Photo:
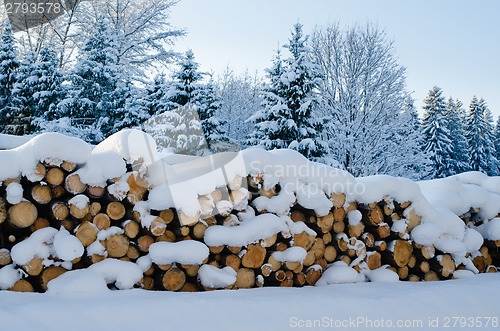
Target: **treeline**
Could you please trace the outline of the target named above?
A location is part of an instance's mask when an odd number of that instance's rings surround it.
[[[265,80],[246,74],[237,76],[229,69],[219,77],[201,72],[191,50],[181,55],[169,52],[170,60],[177,58],[176,67],[171,74],[159,74],[151,81],[147,80],[146,70],[130,57],[124,62],[124,44],[119,27],[111,20],[101,17],[93,24],[76,52],[71,67],[62,65],[60,48],[47,44],[35,51],[17,50],[18,45],[7,23],[4,28],[0,50],[0,130],[4,133],[23,135],[46,131],[57,131],[80,137],[94,144],[113,133],[128,127],[138,127],[153,135],[160,147],[181,153],[200,154],[237,147],[260,146],[267,149],[282,148],[294,149],[311,159],[343,168],[357,176],[387,174],[418,179],[442,177],[470,170],[482,171],[490,175],[499,174],[500,135],[484,100],[473,99],[467,112],[458,100],[445,101],[439,88],[434,88],[426,99],[421,119],[406,86],[405,68],[397,63],[393,45],[382,30],[370,25],[342,29],[336,25],[317,28],[310,36],[304,35],[301,24],[294,25],[289,41],[277,51]]]

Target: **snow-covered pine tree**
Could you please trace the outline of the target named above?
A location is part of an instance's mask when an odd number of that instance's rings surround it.
[[[105,20],[101,20],[97,25],[94,34],[86,41],[75,67],[69,74],[70,85],[67,98],[60,103],[60,108],[56,119],[65,117],[70,118],[73,125],[82,129],[82,138],[96,144],[114,132],[114,123],[120,120],[126,106],[127,88],[127,82],[116,63],[116,49],[113,38],[114,34]],[[89,138],[87,132],[93,132]]]
[[[499,171],[500,163],[496,156],[495,140],[494,129],[495,129],[493,117],[489,109],[485,100],[481,98],[479,101],[479,106],[483,109],[484,129],[484,137],[485,147],[484,149],[488,167],[487,168],[487,174],[490,176],[497,176],[500,174]]]
[[[138,101],[145,110],[149,116],[153,116],[161,113],[166,110],[166,106],[162,103],[165,99],[165,94],[167,89],[165,76],[162,74],[158,74],[154,79],[151,85],[147,87],[143,96]]]
[[[430,159],[432,163],[433,170],[429,177],[432,178],[440,178],[449,176],[455,174],[456,165],[453,156],[453,139],[451,135],[447,118],[447,110],[446,105],[441,88],[435,86],[429,92],[424,101],[424,115],[422,121],[423,132],[426,143],[425,151],[430,155]]]
[[[265,109],[251,118],[255,123],[255,134],[251,136],[249,142],[263,146],[268,149],[281,148],[288,148],[296,150],[308,158],[313,159],[318,159],[325,155],[328,149],[327,145],[320,137],[320,132],[322,128],[322,121],[315,117],[314,108],[318,106],[318,99],[317,90],[320,80],[317,67],[309,60],[310,50],[307,44],[308,37],[303,35],[302,25],[298,22],[294,27],[289,43],[283,47],[288,49],[291,56],[281,64],[278,56],[273,67],[269,72],[272,87],[266,93]],[[281,76],[276,76],[281,72]]]
[[[43,121],[52,118],[56,111],[57,105],[64,97],[63,78],[57,67],[57,58],[55,52],[48,48],[43,48],[38,55],[31,53],[27,53],[18,70],[16,81],[12,93],[13,103],[13,109],[17,115],[9,123],[10,133],[17,134],[31,134],[37,132],[44,126]]]
[[[455,100],[450,97],[447,102],[447,110],[446,114],[448,126],[450,133],[450,137],[452,137],[453,147],[453,154],[454,166],[453,173],[458,174],[469,170],[468,161],[468,157],[467,142],[464,135],[463,120],[464,112],[462,108],[462,103],[457,99]]]
[[[6,132],[6,125],[15,115],[12,111],[12,90],[16,80],[16,71],[19,66],[19,62],[17,59],[17,53],[15,45],[15,41],[9,21],[5,20],[2,33],[0,40],[0,132]]]
[[[37,55],[32,52],[28,52],[21,61],[16,73],[15,81],[11,93],[11,99],[9,115],[5,117],[4,124],[5,126],[4,133],[15,135],[27,135],[36,132],[36,120],[40,115],[38,108],[33,96],[38,89],[38,78],[34,73],[37,62]]]
[[[494,133],[494,141],[496,153],[496,156],[497,160],[500,160],[500,116],[499,116],[496,123]],[[500,173],[500,169],[498,169],[499,171]]]
[[[470,103],[465,126],[465,134],[468,144],[468,148],[469,166],[471,170],[480,171],[489,175],[496,175],[498,172],[498,161],[495,157],[492,118],[484,100],[478,100],[476,96],[474,96]]]
[[[217,152],[225,149],[221,143],[229,140],[223,129],[227,122],[219,118],[219,114],[222,104],[221,99],[217,94],[212,77],[207,84],[200,88],[198,95],[197,108],[200,121],[204,136],[209,148],[214,152]]]
[[[267,149],[284,148],[288,147],[282,139],[276,136],[275,132],[278,130],[276,121],[277,119],[276,115],[278,108],[283,107],[284,100],[279,96],[284,94],[284,86],[282,83],[281,78],[285,71],[280,49],[278,48],[273,59],[273,64],[270,68],[266,69],[267,76],[269,80],[269,84],[262,88],[263,101],[259,110],[249,117],[248,121],[252,122],[255,126],[254,130],[250,133],[246,143],[251,146],[257,145],[262,146]]]
[[[200,88],[200,82],[203,77],[202,73],[198,71],[199,65],[194,58],[194,53],[189,49],[179,64],[179,70],[173,75],[173,81],[165,85],[166,91],[162,92],[163,96],[154,107],[157,107],[157,114],[144,123],[144,127],[145,131],[152,135],[159,147],[165,149],[178,153],[196,154],[200,151],[208,148],[204,137],[198,112]],[[152,105],[150,109],[154,109]]]

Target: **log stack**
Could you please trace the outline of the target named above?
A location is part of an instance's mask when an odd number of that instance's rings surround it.
[[[82,269],[108,258],[132,262],[148,255],[150,246],[155,243],[191,240],[205,243],[205,232],[212,226],[237,226],[245,220],[241,213],[261,215],[269,212],[255,208],[252,201],[261,196],[271,198],[277,196],[281,190],[279,184],[265,191],[262,176],[238,177],[207,195],[199,196],[201,212],[193,216],[173,209],[143,211],[141,204],[147,201],[150,188],[147,179],[138,172],[130,171],[120,178],[110,178],[104,186],[93,186],[83,183],[77,171],[79,166],[70,162],[54,164],[40,162],[36,168],[36,176],[13,178],[4,181],[0,190],[0,267],[12,264],[10,251],[34,232],[47,227],[65,229],[78,238],[85,249],[84,255],[68,264],[54,264],[47,267],[41,258],[34,257],[29,263],[14,266],[23,270],[28,275],[16,283],[10,290],[17,291],[45,291],[49,282],[70,269]],[[284,287],[314,285],[332,262],[342,261],[361,273],[385,266],[406,281],[426,281],[450,279],[456,269],[466,269],[465,265],[456,263],[451,255],[440,251],[436,247],[419,245],[411,240],[410,231],[421,223],[421,218],[413,208],[411,201],[396,201],[390,197],[370,203],[348,201],[344,193],[330,195],[332,207],[326,215],[319,215],[295,202],[285,217],[297,230],[290,232],[282,231],[241,246],[222,245],[208,246],[210,253],[203,263],[222,269],[229,266],[236,273],[235,282],[223,287],[230,289],[276,286]],[[136,286],[150,290],[189,291],[213,290],[201,284],[198,272],[201,265],[174,263],[163,266],[153,263]],[[486,241],[478,254],[469,257],[479,272],[497,272],[500,242]],[[466,222],[473,221],[474,215],[469,213],[461,218]],[[21,196],[9,193],[21,187]]]

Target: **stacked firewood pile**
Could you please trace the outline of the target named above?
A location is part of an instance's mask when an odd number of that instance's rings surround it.
[[[78,238],[85,250],[82,256],[71,261],[70,265],[63,263],[46,264],[43,259],[35,255],[28,263],[14,266],[23,270],[25,276],[10,289],[17,291],[46,291],[48,282],[70,270],[83,269],[109,258],[132,262],[148,255],[150,246],[159,242],[199,241],[209,248],[208,257],[199,264],[170,263],[166,264],[152,263],[136,286],[150,290],[191,291],[208,290],[222,286],[211,286],[200,282],[199,271],[201,265],[210,265],[219,269],[230,267],[235,273],[235,281],[221,287],[234,289],[267,286],[297,286],[314,285],[332,262],[343,261],[359,272],[374,270],[385,265],[397,274],[401,280],[414,281],[450,279],[456,269],[465,269],[465,265],[456,263],[450,254],[443,253],[433,246],[423,246],[411,241],[410,231],[421,223],[421,217],[413,210],[411,201],[395,201],[389,197],[369,204],[347,202],[344,193],[333,194],[329,197],[333,206],[327,215],[319,216],[312,210],[295,203],[287,215],[279,215],[300,226],[293,232],[279,231],[248,244],[239,246],[228,244],[208,245],[204,234],[213,226],[240,227],[241,213],[231,208],[247,198],[246,214],[265,215],[267,210],[258,210],[252,203],[259,195],[271,198],[280,194],[280,185],[264,191],[262,177],[235,178],[225,187],[216,189],[208,200],[207,196],[198,197],[202,212],[194,218],[172,209],[149,211],[147,226],[139,204],[147,201],[150,188],[147,179],[137,172],[131,171],[119,178],[109,179],[104,187],[87,185],[82,182],[75,163],[63,162],[59,164],[39,163],[33,175],[5,180],[0,189],[0,267],[12,264],[11,249],[38,230],[48,227],[63,228]],[[499,242],[485,242],[478,255],[469,257],[479,272],[494,272],[500,261],[498,252]],[[474,214],[463,215],[464,222],[472,222]],[[57,262],[58,257],[50,257]]]

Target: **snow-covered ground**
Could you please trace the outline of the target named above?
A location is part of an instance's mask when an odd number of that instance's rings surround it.
[[[0,292],[0,316],[1,330],[31,331],[66,330],[76,331],[107,330],[189,330],[274,331],[294,329],[335,329],[368,330],[375,329],[434,330],[451,329],[472,330],[499,330],[500,274],[483,274],[464,279],[436,282],[362,283],[299,288],[267,288],[232,291],[217,291],[197,293],[151,292],[140,290],[110,291],[94,293],[59,295],[26,293]]]

